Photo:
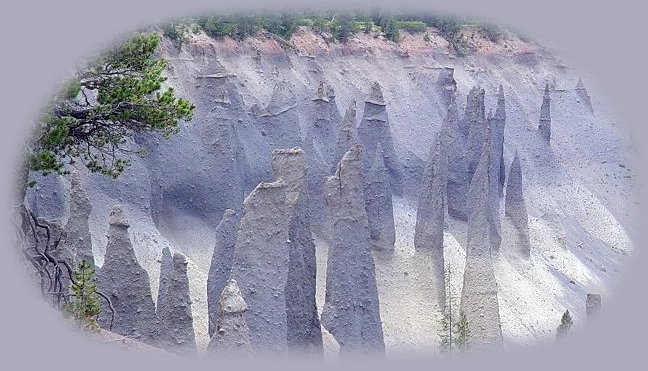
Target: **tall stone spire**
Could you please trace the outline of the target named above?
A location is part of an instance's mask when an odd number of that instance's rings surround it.
[[[311,126],[309,122],[310,135],[314,142],[314,146],[317,150],[323,161],[329,169],[333,169],[335,160],[337,133],[340,122],[338,121],[339,113],[335,114],[338,110],[335,101],[329,100],[329,86],[322,81],[318,89],[316,96],[312,99],[314,114],[314,119]]]
[[[417,252],[423,252],[429,254],[433,265],[432,269],[437,285],[437,298],[442,308],[446,303],[445,293],[444,235],[443,237],[446,204],[446,199],[448,159],[445,145],[442,140],[442,133],[436,133],[434,137],[419,194],[414,237],[414,244]]]
[[[303,150],[306,161],[306,166],[308,170],[306,178],[306,201],[308,208],[308,217],[311,231],[327,241],[331,233],[328,227],[324,196],[323,187],[323,179],[330,174],[330,168],[322,159],[315,148],[312,135],[308,132],[303,142],[304,143]]]
[[[365,197],[365,208],[367,215],[371,241],[373,248],[380,251],[393,251],[395,242],[395,230],[393,208],[389,177],[384,163],[382,147],[379,143],[377,150],[374,153],[374,158],[367,174],[364,193]]]
[[[305,154],[300,148],[275,150],[272,154],[272,170],[277,179],[284,179],[287,183],[288,198],[297,197],[296,205],[289,217],[289,263],[287,281],[285,289],[288,346],[293,350],[323,352],[323,348],[319,318],[316,302],[316,263],[315,246],[312,236],[305,188],[307,175]]]
[[[128,232],[130,225],[120,205],[114,206],[110,214],[110,223],[104,263],[97,273],[98,288],[111,299],[115,314],[112,331],[125,336],[156,346],[158,341],[158,330],[159,322],[156,315],[147,271],[138,263]],[[111,311],[103,310],[98,319],[99,325],[103,328],[109,328],[111,317]]]
[[[335,90],[331,85],[326,84],[325,90],[329,100],[330,104],[329,106],[331,110],[331,120],[337,124],[341,123],[342,117],[340,114],[337,102]]]
[[[487,140],[484,98],[485,93],[483,88],[476,86],[469,92],[467,100],[464,129],[468,129],[467,143],[468,163],[469,176],[472,177],[476,169],[481,156],[483,145]]]
[[[71,185],[69,198],[70,202],[70,216],[65,227],[66,235],[66,244],[75,257],[77,262],[84,260],[94,267],[94,258],[92,250],[92,243],[88,220],[92,211],[92,207],[88,195],[82,186],[81,181],[77,172],[72,172],[70,177]],[[71,265],[75,265],[73,261]]]
[[[530,257],[530,244],[528,218],[526,203],[523,195],[522,178],[522,172],[519,157],[516,149],[515,155],[510,167],[508,181],[506,189],[505,206],[505,216],[509,217],[514,226],[516,227],[518,239],[517,243],[519,250],[523,256]]]
[[[453,217],[463,221],[467,221],[466,200],[470,178],[468,172],[466,150],[466,146],[462,135],[459,128],[459,120],[457,106],[454,96],[452,95],[442,127],[442,131],[443,135],[442,140],[447,152],[448,164],[447,202],[448,214]]]
[[[196,353],[197,349],[196,346],[191,307],[191,302],[187,272],[187,262],[184,256],[178,253],[174,253],[172,261],[172,271],[169,282],[168,291],[166,297],[166,303],[162,306],[163,310],[157,314],[160,319],[160,342],[165,349],[180,353]]]
[[[443,250],[443,233],[446,196],[447,172],[447,158],[444,143],[443,145],[441,133],[436,133],[434,137],[419,194],[414,239],[414,243],[417,250]]]
[[[340,345],[340,355],[346,355],[361,352],[373,352],[384,353],[384,343],[375,277],[375,268],[371,249],[369,229],[364,201],[362,172],[362,145],[354,145],[343,157],[334,176],[328,177],[325,182],[327,204],[330,209],[332,228],[335,232],[328,252],[327,265],[325,302],[321,318],[323,326],[330,332]]]
[[[209,335],[212,337],[216,327],[216,319],[219,312],[219,305],[220,295],[230,277],[232,268],[236,241],[236,236],[239,223],[239,215],[229,208],[224,213],[222,219],[216,228],[216,237],[207,283],[208,308],[209,318]]]
[[[346,111],[341,123],[337,137],[336,164],[340,161],[346,152],[355,144],[359,143],[357,126],[356,121],[356,100],[352,99]]]
[[[497,284],[491,258],[492,246],[491,248],[490,201],[489,191],[491,187],[490,174],[490,157],[489,144],[486,144],[470,185],[467,202],[468,206],[468,233],[463,288],[461,298],[460,310],[466,314],[471,333],[468,346],[476,350],[501,348],[503,342],[497,294]]]
[[[575,90],[580,100],[582,100],[592,114],[594,113],[593,108],[591,101],[591,98],[588,93],[583,83],[582,78],[579,77],[579,79],[575,88]]]
[[[294,210],[299,200],[299,193],[294,190],[287,179],[280,178],[273,182],[262,182],[248,195],[244,202],[240,226],[238,230],[231,277],[236,280],[249,309],[246,313],[246,321],[249,327],[251,344],[255,350],[269,352],[286,350],[288,346],[286,292],[290,262],[290,245],[289,228]]]
[[[358,127],[358,133],[359,139],[364,149],[364,171],[367,172],[372,164],[378,145],[382,147],[384,162],[390,176],[390,181],[392,192],[397,195],[402,195],[403,188],[402,183],[403,177],[401,165],[395,150],[385,103],[382,91],[378,83],[374,82],[371,87],[370,92],[365,99],[365,104],[363,118]]]
[[[162,251],[162,255],[160,261],[160,272],[158,290],[156,312],[160,318],[160,314],[166,312],[166,308],[163,307],[168,303],[167,297],[172,277],[173,271],[173,256],[170,251],[169,247],[164,247]]]
[[[493,119],[493,139],[492,144],[493,158],[493,170],[492,174],[497,178],[497,193],[500,198],[503,194],[503,189],[505,181],[505,166],[503,158],[504,138],[504,134],[506,118],[505,99],[503,86],[500,84],[498,92],[498,98],[496,110]]]
[[[440,89],[445,105],[449,104],[451,99],[454,99],[454,95],[457,89],[457,84],[454,78],[454,67],[446,66],[441,70],[438,78],[437,83]]]
[[[497,121],[491,111],[488,115],[486,129],[487,141],[486,139],[484,150],[489,152],[489,157],[488,162],[489,166],[488,177],[489,187],[487,195],[489,203],[488,212],[488,220],[490,228],[490,244],[493,250],[499,250],[502,238],[501,228],[500,205],[500,200],[498,188],[499,186],[499,178],[500,166],[499,161],[495,160],[498,154],[495,149],[497,141],[495,127]]]
[[[539,125],[538,130],[541,136],[545,142],[550,143],[551,135],[551,114],[550,101],[549,84],[546,84],[544,92],[542,105],[541,108]]]

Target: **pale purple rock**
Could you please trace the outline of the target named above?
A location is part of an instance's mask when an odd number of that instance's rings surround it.
[[[486,122],[484,99],[484,89],[480,87],[476,86],[470,92],[467,98],[466,112],[464,118],[464,126],[463,130],[468,130],[467,139],[468,169],[470,178],[474,174],[481,156],[483,144],[487,141]]]
[[[382,91],[378,83],[374,82],[371,87],[370,93],[366,96],[363,117],[358,127],[358,135],[360,142],[363,146],[365,155],[364,162],[364,171],[367,172],[371,165],[379,144],[382,148],[385,165],[389,173],[392,192],[396,195],[402,195],[403,188],[402,183],[403,179],[402,166],[395,150],[386,107]]]
[[[107,243],[103,266],[97,272],[97,287],[110,298],[115,311],[115,316],[112,331],[132,338],[154,346],[158,346],[159,322],[155,312],[155,305],[152,298],[149,276],[146,270],[138,263],[128,232],[130,225],[120,205],[111,209]],[[110,310],[105,305],[97,321],[102,328],[109,328],[111,316]]]
[[[497,294],[497,283],[494,272],[492,261],[490,214],[489,190],[491,186],[490,177],[490,157],[489,144],[485,143],[481,158],[471,182],[467,200],[468,210],[468,231],[466,253],[466,258],[460,307],[467,317],[471,334],[468,341],[468,347],[477,350],[484,350],[501,349],[503,341]]]
[[[158,311],[158,316],[160,319],[160,337],[159,342],[164,349],[179,353],[194,354],[197,352],[191,307],[191,301],[189,289],[189,282],[187,274],[187,262],[185,257],[178,253],[174,253],[172,260],[172,270],[169,281],[167,295],[162,299],[166,301],[162,306],[162,311]]]
[[[550,100],[549,84],[546,84],[543,97],[543,101],[541,107],[539,124],[538,131],[545,142],[550,143],[551,137],[551,115]]]
[[[223,213],[223,218],[216,228],[216,236],[207,283],[208,308],[209,318],[209,333],[212,337],[216,327],[216,320],[219,310],[220,295],[230,277],[232,268],[236,241],[236,237],[239,224],[239,215],[229,208]]]
[[[520,162],[517,150],[516,150],[514,158],[511,164],[506,190],[505,205],[505,216],[509,217],[517,231],[517,242],[518,248],[521,254],[526,257],[530,257],[530,251],[531,247],[529,233],[528,216],[525,199],[523,194],[522,173]]]
[[[173,256],[169,248],[165,247],[162,251],[162,255],[160,261],[160,272],[158,290],[156,310],[159,318],[161,313],[166,312],[166,308],[164,308],[167,303],[167,297],[172,276],[173,272]]]
[[[366,352],[384,353],[384,342],[375,276],[375,268],[371,248],[369,229],[364,203],[364,183],[362,175],[362,145],[353,145],[340,162],[335,175],[326,179],[325,184],[327,204],[331,211],[332,230],[336,231],[328,251],[325,302],[321,318],[322,324],[340,345],[340,356]]]
[[[354,145],[359,143],[358,132],[356,121],[356,102],[354,98],[349,104],[341,123],[337,137],[336,150],[336,165],[340,161],[346,152]]]
[[[212,354],[221,354],[232,355],[248,353],[252,351],[250,340],[250,332],[245,319],[245,313],[248,309],[247,305],[235,280],[230,279],[227,283],[219,297],[218,311],[216,321],[215,331],[208,346],[207,351]]]
[[[419,194],[414,235],[414,244],[417,252],[423,252],[431,256],[432,264],[432,273],[436,280],[437,296],[438,302],[444,305],[446,301],[444,284],[445,280],[444,241],[444,224],[446,209],[446,194],[448,161],[445,144],[442,140],[442,133],[436,133],[434,137]]]
[[[284,351],[288,348],[287,330],[287,312],[285,291],[287,282],[290,259],[290,245],[289,228],[292,214],[299,200],[299,193],[292,191],[286,180],[280,178],[273,182],[261,182],[244,200],[240,225],[237,235],[231,277],[236,280],[249,309],[245,314],[245,319],[249,327],[251,344],[255,350],[267,352]]]
[[[442,138],[443,144],[446,148],[448,169],[447,176],[447,207],[449,216],[463,221],[467,221],[466,198],[470,181],[470,177],[468,172],[466,146],[459,128],[459,120],[457,106],[453,96],[450,101],[446,115],[443,122],[442,129],[443,136]]]
[[[82,260],[84,260],[94,267],[94,257],[92,249],[92,241],[89,227],[88,220],[92,211],[92,205],[88,196],[81,183],[78,173],[74,172],[70,175],[71,185],[69,197],[70,216],[65,226],[66,236],[66,245],[75,258],[75,262],[70,262],[74,265]]]
[[[374,153],[374,158],[366,176],[364,193],[365,199],[365,208],[368,220],[371,242],[373,249],[380,251],[393,251],[395,242],[395,227],[391,191],[388,174],[383,157],[382,147],[379,144],[377,149]]]
[[[593,107],[591,102],[591,98],[586,89],[581,78],[580,77],[575,88],[575,90],[580,100],[582,100],[586,106],[593,115],[594,112]]]
[[[275,150],[272,154],[272,166],[275,177],[286,181],[288,197],[297,197],[297,203],[290,216],[289,229],[289,263],[287,281],[285,290],[288,346],[293,350],[323,352],[320,323],[315,297],[316,291],[316,266],[315,245],[311,233],[305,188],[307,175],[305,154],[300,148]]]

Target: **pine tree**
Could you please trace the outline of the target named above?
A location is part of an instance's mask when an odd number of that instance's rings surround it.
[[[441,329],[439,332],[440,341],[439,346],[439,350],[441,354],[447,354],[452,356],[452,333],[450,324],[451,322],[451,316],[449,311],[444,311],[443,316],[441,319]]]
[[[561,337],[569,332],[573,324],[573,320],[568,310],[566,310],[562,316],[561,318],[561,322],[557,329],[557,337]]]
[[[27,163],[29,170],[65,175],[70,172],[66,165],[80,162],[91,171],[116,178],[130,165],[130,157],[134,154],[145,155],[144,148],[126,144],[136,133],[145,132],[159,133],[167,138],[180,130],[180,120],[191,120],[195,106],[186,99],[176,97],[173,87],[162,87],[166,79],[164,72],[168,62],[156,54],[161,37],[156,33],[135,35],[90,61],[86,66],[80,69],[50,101],[47,108],[38,118],[36,127],[29,142]]]
[[[454,302],[454,296],[452,295],[450,283],[451,273],[449,266],[445,270],[444,278],[445,284],[446,301],[441,320],[441,329],[439,332],[440,341],[439,348],[440,353],[447,354],[452,358],[453,348],[453,323],[452,310]]]
[[[396,43],[400,42],[400,36],[398,28],[396,24],[396,21],[392,19],[388,19],[384,26],[383,27],[383,31],[385,35],[386,38]]]
[[[447,354],[451,357],[456,351],[463,352],[467,349],[470,332],[467,317],[464,312],[460,312],[459,320],[455,322],[452,314],[455,298],[451,290],[451,271],[448,266],[445,270],[445,279],[446,301],[443,316],[441,319],[441,329],[439,333],[440,339],[439,349],[442,354]]]
[[[97,318],[101,311],[101,307],[98,301],[97,288],[94,282],[94,276],[95,272],[93,267],[84,260],[79,263],[77,270],[73,273],[74,281],[71,286],[70,300],[65,307],[65,315],[73,319],[76,323],[91,331],[99,332],[99,326],[97,322]]]
[[[462,352],[466,351],[470,334],[470,330],[469,330],[467,317],[464,312],[460,313],[459,321],[455,324],[455,328],[456,336],[454,340],[454,345]]]

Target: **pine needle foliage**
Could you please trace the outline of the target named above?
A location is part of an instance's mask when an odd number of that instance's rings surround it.
[[[465,352],[468,348],[470,333],[469,325],[467,317],[465,313],[461,312],[459,317],[459,321],[455,325],[455,330],[456,334],[454,340],[454,344],[457,349],[461,352]]]
[[[157,56],[157,49],[161,36],[156,33],[134,35],[77,70],[74,75],[54,97],[39,118],[29,145],[28,165],[30,170],[64,175],[69,173],[65,165],[82,162],[90,171],[117,178],[130,163],[129,157],[134,154],[143,155],[143,149],[137,146],[132,139],[137,132],[157,132],[166,137],[178,132],[180,120],[191,120],[195,106],[187,100],[176,97],[172,87],[162,88],[167,61]]]
[[[561,318],[561,322],[557,329],[557,337],[561,337],[567,334],[570,330],[573,324],[573,320],[570,313],[569,314],[569,310],[566,310],[563,314]]]
[[[68,318],[72,319],[79,325],[93,332],[99,332],[100,329],[97,320],[101,310],[97,293],[97,288],[94,279],[95,270],[91,265],[84,260],[79,263],[76,271],[73,272],[74,280],[70,289],[70,299],[64,308],[64,312]]]

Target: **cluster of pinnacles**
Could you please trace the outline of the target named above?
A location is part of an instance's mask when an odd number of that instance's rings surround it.
[[[315,120],[304,134],[296,127],[296,104],[284,85],[278,83],[266,108],[255,108],[256,118],[262,123],[271,179],[259,182],[248,192],[243,191],[252,178],[241,175],[241,146],[233,123],[216,118],[214,152],[222,161],[222,189],[228,189],[226,207],[215,230],[216,236],[206,289],[208,299],[209,353],[250,352],[323,351],[322,326],[339,342],[341,354],[385,351],[372,250],[385,254],[394,251],[396,238],[392,197],[403,195],[403,171],[393,143],[385,99],[379,83],[374,83],[366,97],[361,122],[356,123],[356,100],[352,100],[343,116],[339,114],[333,88],[322,82],[311,102]],[[471,345],[477,348],[498,348],[503,345],[492,256],[502,244],[501,204],[504,197],[504,213],[517,230],[519,252],[528,259],[531,254],[527,209],[523,191],[523,162],[516,150],[506,177],[504,154],[506,111],[504,87],[499,87],[495,112],[486,114],[483,88],[476,86],[468,93],[464,117],[460,119],[456,99],[456,86],[450,69],[439,82],[448,107],[440,131],[434,134],[419,190],[414,239],[417,254],[430,254],[434,263],[431,269],[439,284],[445,282],[444,229],[448,217],[467,222],[466,258],[461,307],[471,325]],[[98,287],[110,298],[115,314],[103,309],[98,324],[113,331],[162,348],[187,353],[196,353],[196,349],[186,257],[165,247],[162,251],[159,290],[154,302],[147,272],[138,262],[129,234],[130,225],[124,210],[118,205],[111,210],[104,263],[97,271]],[[69,260],[75,262],[82,259],[94,263],[88,220],[92,207],[77,175],[71,177],[70,218],[66,226]],[[321,314],[316,304],[316,267],[314,233],[320,234],[328,243],[325,302]],[[235,89],[225,75],[204,75],[216,95],[217,116],[236,102]],[[548,144],[551,140],[550,98],[547,85],[542,104],[538,133]],[[445,288],[440,284],[437,301],[446,306]],[[152,199],[152,214],[158,212],[160,200]],[[579,93],[584,99],[587,94],[579,81]]]

